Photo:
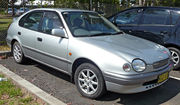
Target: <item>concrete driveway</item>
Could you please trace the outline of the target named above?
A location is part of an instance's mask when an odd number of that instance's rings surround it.
[[[167,105],[180,105],[180,72],[178,71],[173,71],[169,74],[174,77],[169,79],[165,84],[160,87],[144,92],[136,94],[130,94],[128,95],[120,94],[109,92],[101,98],[96,100],[93,100],[82,97],[78,92],[74,84],[70,82],[70,77],[67,75],[57,71],[44,65],[43,65],[29,59],[27,64],[22,65],[14,63],[14,62],[13,58],[7,58],[9,59],[0,60],[0,64],[4,65],[5,66],[15,73],[39,87],[43,90],[56,97],[57,98],[70,105],[123,105],[160,105],[158,104]]]

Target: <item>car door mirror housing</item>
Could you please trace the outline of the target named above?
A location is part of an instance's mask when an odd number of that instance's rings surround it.
[[[63,29],[64,28],[59,28],[61,29],[52,29],[51,34],[57,36],[64,38],[66,38],[65,33]]]
[[[115,20],[113,20],[112,23],[117,26],[117,24]]]

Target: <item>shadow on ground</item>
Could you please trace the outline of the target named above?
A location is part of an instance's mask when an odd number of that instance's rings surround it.
[[[69,82],[71,82],[71,80],[70,76],[66,74],[61,72],[49,67],[44,65],[32,60],[28,59],[27,58],[27,62],[23,64],[26,65],[33,65],[48,73],[60,78]]]
[[[36,67],[47,73],[48,73],[48,75],[42,75],[46,77],[44,77],[44,78],[48,77],[52,75],[52,77],[57,77],[62,80],[56,80],[53,84],[50,80],[47,86],[51,86],[50,87],[49,89],[53,89],[54,87],[54,94],[57,98],[62,99],[62,96],[65,102],[70,102],[74,103],[71,105],[91,105],[89,104],[98,105],[111,105],[115,104],[116,105],[120,104],[127,105],[155,105],[164,104],[165,102],[169,102],[173,105],[174,97],[177,96],[176,99],[180,98],[176,95],[180,93],[180,81],[175,79],[170,78],[166,83],[159,87],[145,92],[134,94],[121,94],[110,92],[109,92],[100,98],[95,100],[88,99],[81,96],[80,95],[77,91],[75,87],[71,82],[70,76],[51,68],[33,61],[32,60],[28,60],[28,63],[26,63],[23,65],[18,65],[14,63],[11,63],[14,61],[11,59],[6,59],[8,60],[4,60],[0,61],[0,63],[5,64],[7,67],[9,64],[9,68],[13,68],[16,66],[17,70],[21,70],[19,69],[22,68],[21,72],[18,74],[22,74],[24,68],[29,69],[29,70]],[[35,74],[33,75],[41,76],[42,74]],[[50,91],[47,89],[45,87],[45,91]],[[39,82],[41,83],[43,79],[42,78]],[[26,74],[26,76],[29,76],[31,74]],[[61,82],[59,81],[65,80],[65,82]],[[180,101],[176,100],[177,104]],[[39,73],[44,73],[42,72],[36,72]],[[42,87],[43,88],[44,90],[44,87]]]
[[[145,92],[133,94],[121,94],[110,92],[109,92],[99,99],[96,100],[98,101],[102,101],[106,102],[111,101],[115,101],[116,99],[116,103],[127,105],[139,105],[141,102],[141,105],[156,105],[161,104],[165,102],[166,102],[174,97],[179,93],[180,93],[180,81],[179,81],[175,79],[170,78],[166,83],[159,87]],[[53,69],[48,67],[41,64],[36,65],[36,67],[38,67],[46,72],[47,72],[55,76],[65,80],[69,82],[71,82],[70,79],[70,77],[65,74]]]
[[[140,105],[141,102],[141,105],[158,105],[163,103],[166,102],[174,97],[178,94],[180,93],[180,81],[170,78],[166,83],[159,87],[145,92],[133,94],[120,94],[109,92],[104,96],[100,99],[98,100],[101,101],[109,101],[118,100],[117,103],[127,105]]]

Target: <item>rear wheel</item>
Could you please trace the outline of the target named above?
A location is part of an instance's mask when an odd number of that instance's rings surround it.
[[[21,47],[19,43],[17,42],[16,41],[13,45],[13,49],[12,49],[14,60],[18,63],[23,63],[25,60],[25,58]]]
[[[101,96],[105,93],[105,83],[101,72],[97,67],[92,64],[88,63],[84,63],[80,65],[77,69],[75,73],[75,83],[77,88],[81,95],[89,98],[97,98]]]
[[[167,48],[170,50],[173,62],[174,62],[174,66],[175,68],[173,69],[178,69],[180,66],[180,50],[177,50],[179,49],[172,47]]]

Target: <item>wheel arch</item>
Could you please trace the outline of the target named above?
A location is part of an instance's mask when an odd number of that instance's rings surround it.
[[[96,63],[91,60],[87,58],[78,58],[73,62],[72,67],[71,71],[72,69],[71,77],[71,81],[74,81],[74,75],[76,70],[81,64],[86,63],[90,63],[96,66],[100,71],[102,73],[101,69],[98,67]]]
[[[178,49],[180,49],[180,46],[179,46],[175,44],[166,44],[164,45],[166,48],[170,47],[174,47]]]
[[[12,46],[14,45],[13,44],[16,42],[18,42],[18,40],[14,39],[11,41],[11,46]],[[14,49],[12,48],[14,47],[11,47],[11,51]]]

